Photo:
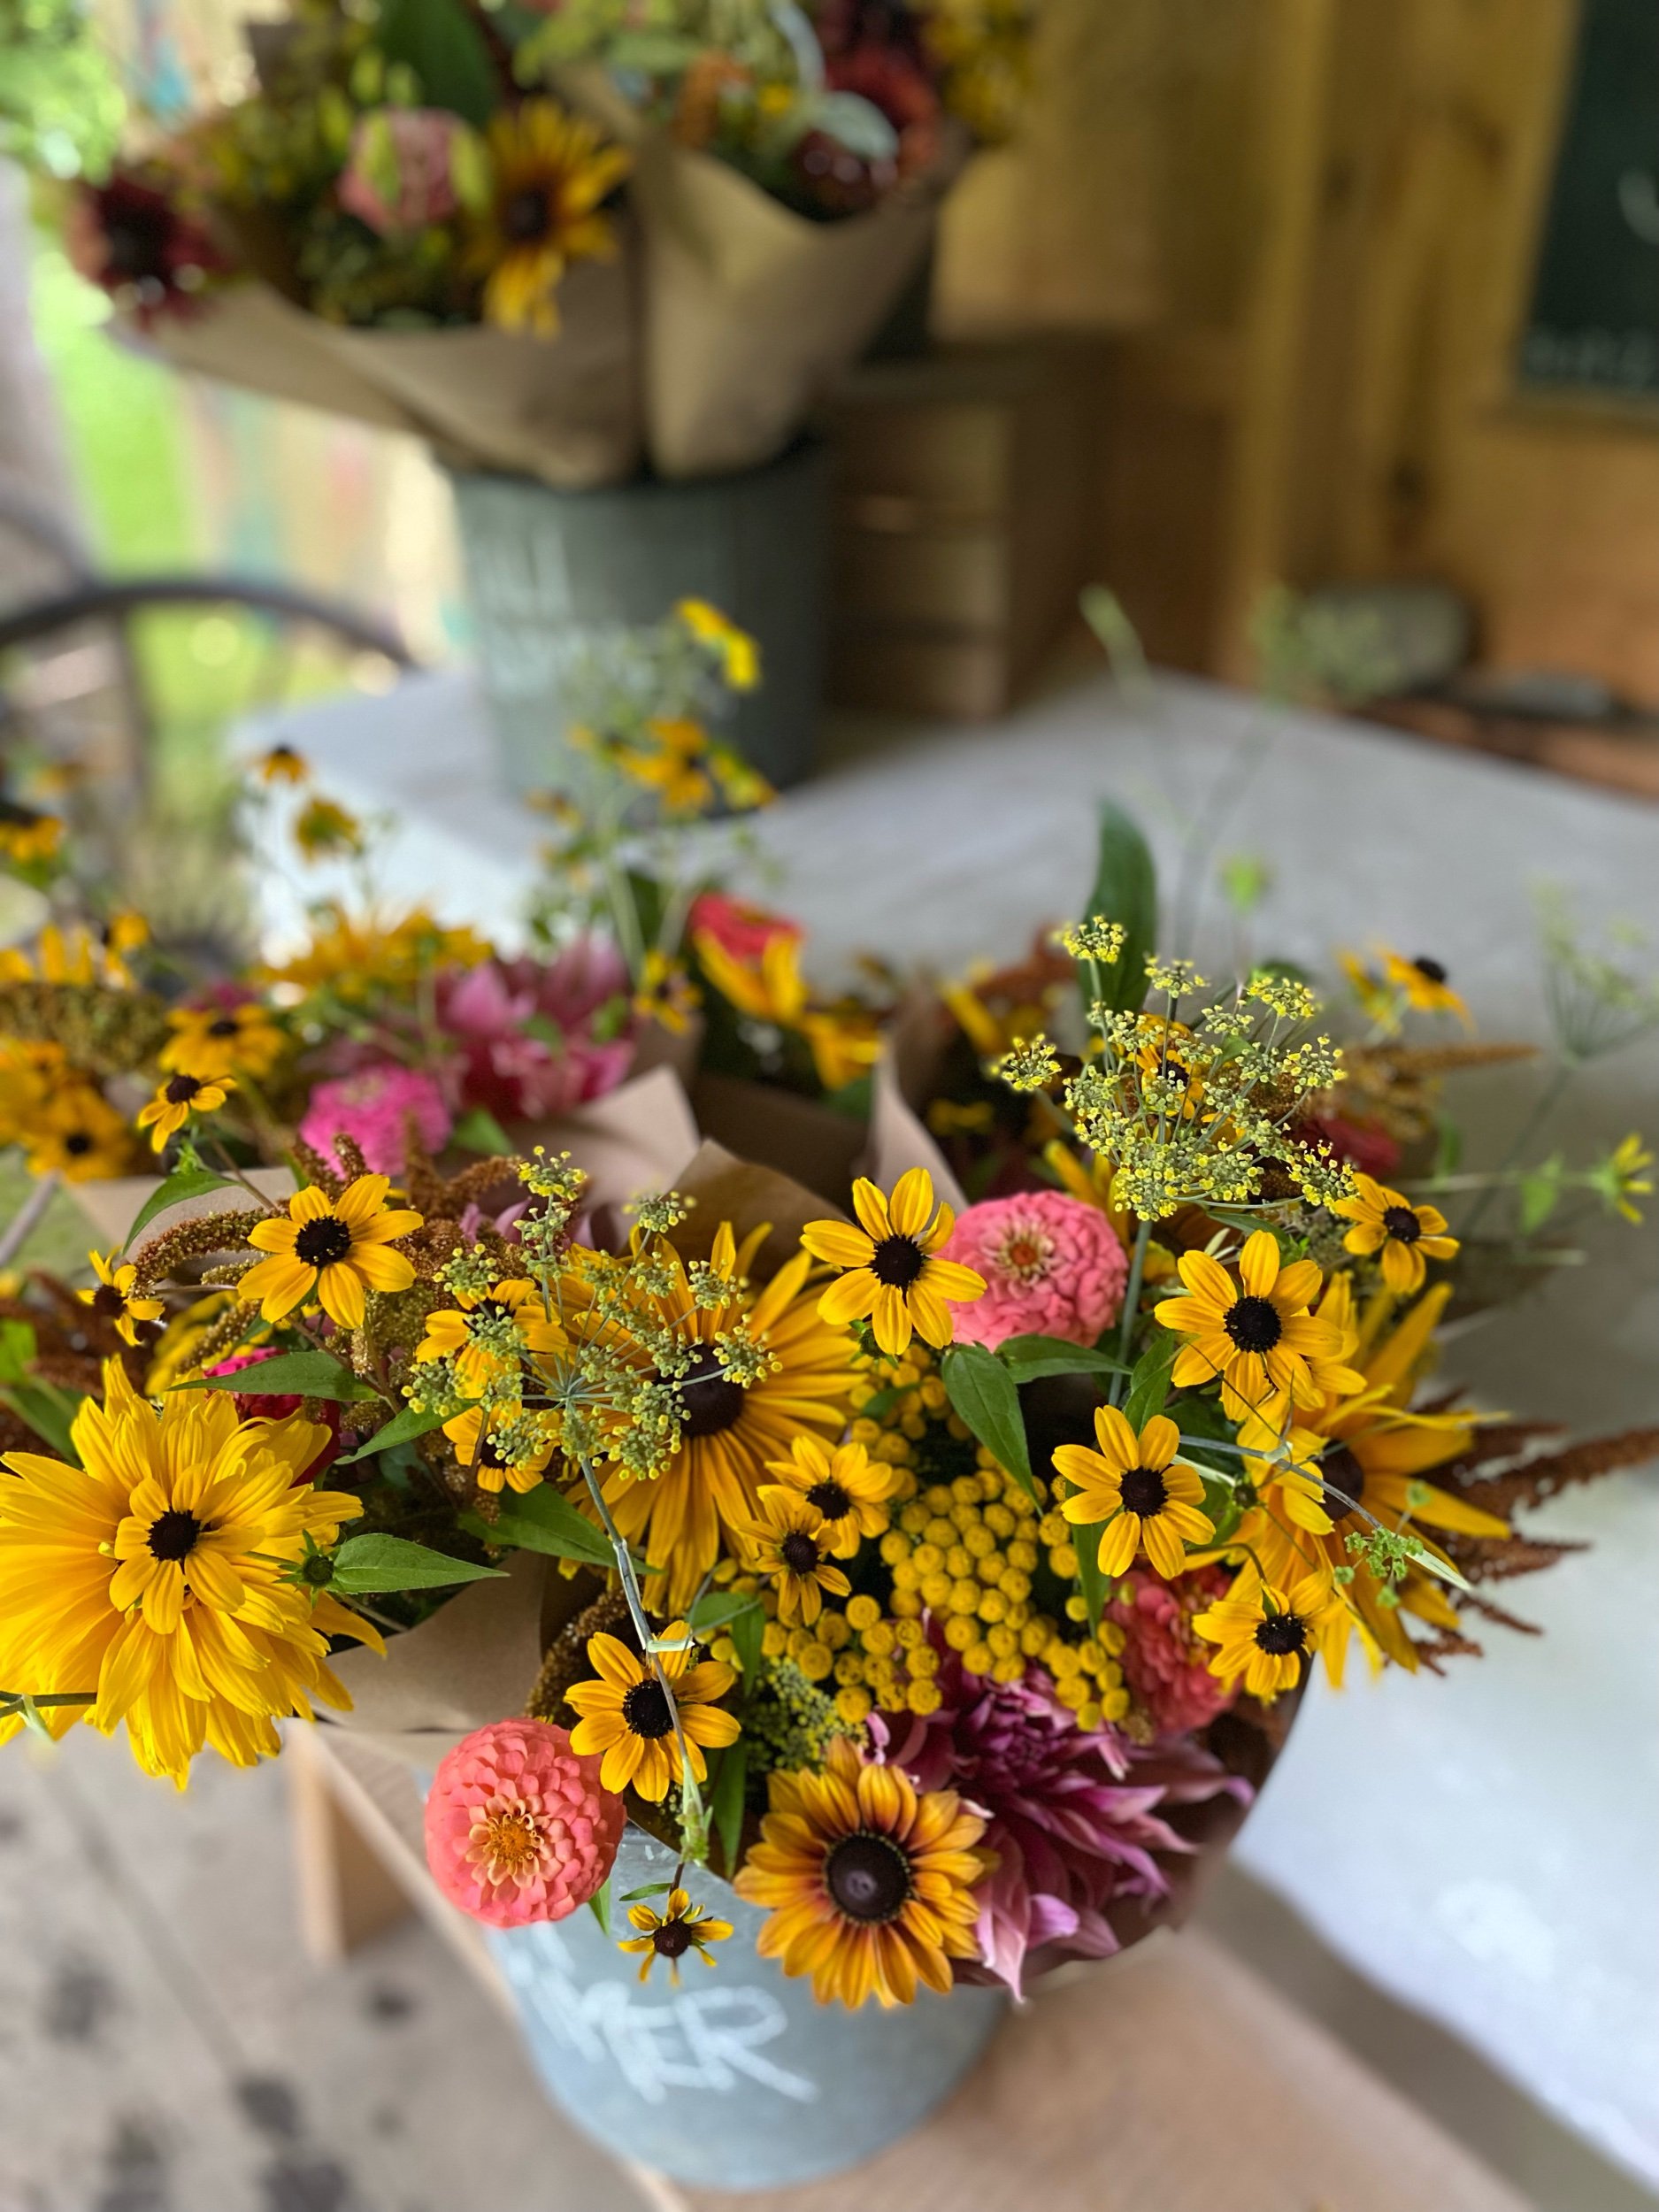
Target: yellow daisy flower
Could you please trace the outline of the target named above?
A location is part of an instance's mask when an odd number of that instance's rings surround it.
[[[1356,1173],[1354,1195],[1333,1203],[1330,1211],[1356,1224],[1344,1239],[1344,1249],[1362,1257],[1380,1254],[1379,1263],[1385,1286],[1397,1296],[1411,1296],[1424,1286],[1426,1259],[1450,1260],[1461,1248],[1457,1240],[1447,1234],[1447,1217],[1433,1205],[1414,1206],[1402,1194],[1363,1173]]]
[[[744,691],[754,689],[760,681],[760,653],[756,641],[709,603],[696,598],[685,598],[677,603],[674,612],[698,641],[714,648],[721,655],[725,680],[733,690]]]
[[[1385,977],[1411,1008],[1418,1011],[1453,1013],[1467,1028],[1473,1025],[1465,1001],[1449,987],[1448,972],[1440,962],[1424,955],[1410,959],[1387,948],[1379,948]]]
[[[413,1263],[388,1246],[422,1225],[423,1215],[411,1209],[383,1209],[390,1179],[374,1174],[356,1179],[335,1200],[316,1185],[300,1190],[288,1202],[287,1216],[265,1218],[250,1232],[249,1243],[271,1256],[257,1263],[237,1286],[242,1302],[259,1304],[264,1319],[273,1323],[314,1295],[339,1326],[355,1330],[364,1320],[365,1287],[391,1294],[408,1288],[414,1279]]]
[[[553,336],[560,326],[555,295],[569,263],[583,258],[611,259],[617,251],[614,227],[600,206],[630,171],[631,155],[606,141],[595,125],[548,98],[533,97],[497,112],[487,128],[493,173],[491,200],[472,247],[473,266],[488,273],[483,302],[486,320],[503,328]]]
[[[639,1934],[619,1941],[618,1948],[626,1954],[642,1955],[638,1978],[644,1983],[658,1958],[667,1961],[672,1985],[680,1985],[680,1961],[690,1953],[712,1968],[717,1962],[708,1947],[729,1939],[734,1932],[731,1923],[710,1916],[703,1906],[694,1903],[686,1889],[676,1887],[669,1893],[661,1916],[644,1902],[632,1907],[627,1917]]]
[[[1203,1251],[1185,1253],[1177,1264],[1187,1294],[1162,1300],[1154,1310],[1162,1325],[1192,1339],[1178,1354],[1171,1374],[1178,1389],[1220,1381],[1223,1408],[1235,1422],[1256,1420],[1271,1428],[1281,1419],[1288,1402],[1315,1406],[1329,1390],[1360,1386],[1340,1364],[1341,1340],[1331,1325],[1313,1318],[1308,1310],[1322,1286],[1322,1272],[1311,1259],[1282,1264],[1278,1240],[1270,1232],[1258,1230],[1247,1240],[1238,1260],[1238,1278]]]
[[[1242,1676],[1248,1694],[1268,1703],[1299,1681],[1304,1659],[1317,1651],[1324,1659],[1333,1686],[1340,1686],[1353,1618],[1327,1577],[1306,1574],[1286,1593],[1264,1583],[1247,1570],[1223,1599],[1192,1619],[1194,1632],[1218,1646],[1209,1670],[1228,1684]]]
[[[480,1490],[496,1493],[506,1487],[518,1494],[527,1493],[541,1482],[554,1448],[546,1432],[527,1423],[521,1406],[513,1404],[491,1409],[487,1430],[484,1409],[472,1406],[443,1425],[443,1433],[454,1444],[458,1465],[472,1473]]]
[[[634,1011],[643,1020],[653,1021],[673,1034],[686,1034],[701,997],[683,963],[654,948],[647,952],[633,1002]]]
[[[851,1586],[846,1574],[833,1563],[834,1554],[824,1516],[803,1495],[781,1486],[767,1485],[761,1493],[762,1519],[737,1531],[748,1548],[750,1571],[776,1582],[779,1619],[787,1625],[811,1626],[821,1614],[824,1594],[847,1597]]]
[[[1175,1423],[1161,1414],[1149,1419],[1139,1435],[1120,1409],[1102,1405],[1094,1415],[1098,1450],[1074,1444],[1061,1445],[1053,1454],[1054,1466],[1076,1489],[1060,1502],[1065,1520],[1088,1529],[1101,1524],[1098,1560],[1101,1574],[1114,1580],[1125,1573],[1137,1553],[1143,1553],[1158,1575],[1171,1580],[1185,1570],[1187,1544],[1206,1543],[1215,1535],[1214,1523],[1202,1511],[1202,1483],[1195,1470],[1176,1460],[1181,1440]]]
[[[414,1353],[418,1363],[449,1357],[462,1392],[481,1397],[491,1381],[517,1367],[526,1354],[556,1350],[565,1340],[561,1324],[549,1317],[541,1288],[528,1277],[499,1279],[487,1292],[456,1292],[456,1307],[434,1310],[426,1316],[426,1333]]]
[[[136,1264],[129,1263],[118,1268],[111,1265],[111,1256],[91,1250],[88,1257],[98,1279],[97,1288],[80,1290],[78,1295],[100,1318],[112,1322],[118,1334],[128,1344],[135,1347],[140,1343],[139,1325],[160,1322],[165,1308],[160,1299],[132,1296],[136,1277]]]
[[[284,742],[272,747],[254,763],[255,772],[262,781],[268,785],[284,784],[291,786],[303,785],[309,778],[309,766],[303,757],[293,747]]]
[[[137,1115],[137,1127],[150,1130],[152,1150],[160,1153],[173,1135],[196,1117],[217,1111],[237,1085],[227,1074],[210,1079],[195,1073],[181,1071],[169,1076]]]
[[[835,1327],[869,1317],[879,1348],[891,1356],[902,1356],[916,1334],[940,1349],[955,1338],[949,1304],[977,1301],[986,1291],[985,1279],[969,1267],[935,1256],[952,1233],[956,1217],[949,1205],[936,1205],[928,1171],[916,1167],[901,1177],[889,1200],[866,1178],[856,1181],[852,1198],[861,1227],[829,1219],[807,1225],[801,1235],[806,1251],[841,1271],[841,1279],[825,1292],[819,1302],[820,1317]]]
[[[78,1080],[52,1096],[41,1119],[24,1131],[30,1171],[36,1175],[57,1171],[70,1182],[127,1174],[133,1164],[133,1147],[127,1123],[91,1084]]]
[[[7,820],[0,818],[0,856],[21,868],[50,860],[56,857],[65,833],[65,823],[58,817],[43,814]]]
[[[852,1441],[832,1450],[820,1438],[803,1432],[792,1439],[790,1460],[766,1462],[767,1471],[781,1478],[780,1486],[763,1486],[760,1494],[764,1501],[776,1488],[785,1495],[801,1495],[822,1517],[822,1537],[834,1558],[854,1557],[863,1539],[880,1535],[888,1525],[889,1510],[886,1502],[895,1485],[895,1471],[889,1463],[871,1462],[864,1444]]]
[[[166,1018],[173,1033],[158,1056],[162,1068],[175,1072],[189,1072],[211,1079],[242,1072],[260,1082],[271,1073],[286,1049],[286,1034],[265,1008],[252,1001],[235,1005],[181,1008],[170,1010]]]
[[[658,1803],[682,1776],[681,1756],[668,1699],[656,1675],[640,1656],[614,1637],[602,1632],[588,1639],[587,1652],[599,1678],[572,1685],[565,1701],[581,1717],[572,1734],[572,1748],[580,1755],[603,1754],[602,1786],[618,1793],[631,1786],[646,1801]],[[739,1720],[717,1704],[737,1679],[734,1669],[724,1663],[707,1659],[692,1665],[693,1647],[686,1621],[670,1623],[661,1640],[671,1647],[658,1653],[658,1663],[671,1686],[694,1776],[700,1784],[708,1776],[703,1747],[722,1747],[734,1741],[741,1732]]]

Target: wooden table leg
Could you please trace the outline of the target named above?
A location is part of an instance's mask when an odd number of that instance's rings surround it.
[[[310,1726],[288,1730],[282,1763],[288,1777],[295,1865],[302,1938],[309,1955],[320,1962],[334,1963],[407,1916],[413,1907],[408,1892],[349,1815],[330,1778],[330,1762],[315,1741]]]

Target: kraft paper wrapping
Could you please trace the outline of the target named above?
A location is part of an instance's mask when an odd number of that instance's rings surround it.
[[[862,1171],[887,1192],[906,1171],[920,1166],[930,1174],[936,1195],[959,1213],[969,1202],[944,1155],[920,1118],[936,1074],[941,1050],[940,1002],[933,994],[918,992],[902,1004],[885,1038],[873,1078],[869,1144]]]
[[[635,290],[636,260],[632,233],[625,225],[617,261],[580,263],[568,272],[559,289],[561,329],[551,340],[481,326],[423,331],[352,329],[323,321],[257,278],[227,288],[189,319],[158,327],[145,337],[177,365],[266,394],[427,439],[451,465],[526,473],[559,489],[580,489],[626,480],[638,472],[641,442]]]

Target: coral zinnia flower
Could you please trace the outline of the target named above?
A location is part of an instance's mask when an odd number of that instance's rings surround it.
[[[972,1302],[985,1294],[986,1280],[972,1268],[934,1256],[949,1240],[956,1222],[952,1208],[935,1204],[931,1176],[918,1167],[903,1173],[888,1199],[866,1178],[854,1184],[853,1199],[860,1226],[828,1220],[807,1225],[801,1235],[806,1251],[843,1271],[819,1300],[819,1317],[834,1327],[869,1317],[879,1349],[896,1358],[907,1350],[915,1333],[940,1349],[951,1342],[955,1333],[949,1303]]]
[[[783,1494],[800,1494],[819,1515],[824,1524],[820,1539],[837,1559],[854,1556],[863,1539],[881,1534],[889,1523],[886,1501],[895,1482],[895,1468],[885,1463],[871,1463],[865,1446],[855,1440],[832,1451],[820,1439],[803,1432],[792,1440],[790,1460],[767,1462],[767,1471],[780,1477]],[[760,1494],[764,1500],[773,1486],[764,1486]]]
[[[578,1755],[565,1730],[530,1718],[496,1723],[476,1731],[441,1761],[426,1803],[425,1828],[428,1865],[442,1894],[472,1916],[499,1928],[565,1918],[597,1893],[611,1873],[626,1820],[623,1801],[601,1785],[597,1759]]]
[[[268,1076],[286,1048],[286,1035],[265,1008],[253,1001],[232,1006],[209,1005],[171,1010],[166,1019],[174,1033],[158,1056],[161,1068],[177,1073],[189,1072],[211,1080],[241,1072],[260,1080]]]
[[[660,1916],[646,1903],[635,1905],[629,1911],[629,1922],[639,1932],[634,1938],[620,1939],[618,1948],[627,1954],[642,1955],[638,1979],[645,1983],[657,1958],[668,1961],[672,1984],[680,1985],[680,1961],[688,1954],[695,1954],[710,1968],[717,1964],[707,1947],[729,1939],[734,1931],[731,1923],[709,1915],[703,1906],[694,1903],[686,1889],[676,1887],[668,1893],[665,1911]]]
[[[111,1258],[92,1250],[88,1256],[99,1282],[96,1289],[83,1289],[77,1294],[99,1317],[111,1322],[118,1334],[129,1345],[139,1345],[139,1325],[160,1322],[165,1310],[162,1300],[132,1296],[136,1279],[136,1265],[130,1262],[118,1268],[111,1265]]]
[[[175,1133],[196,1116],[216,1111],[236,1086],[228,1075],[210,1079],[193,1073],[181,1071],[169,1076],[138,1114],[137,1127],[151,1129],[151,1148],[158,1154]]]
[[[1101,1209],[1056,1191],[1033,1191],[968,1207],[955,1225],[948,1254],[982,1275],[989,1286],[986,1296],[956,1321],[959,1336],[994,1349],[1010,1336],[1037,1333],[1090,1347],[1120,1312],[1128,1270],[1125,1248]]]
[[[1174,1422],[1161,1414],[1149,1418],[1140,1436],[1118,1408],[1101,1405],[1094,1416],[1098,1450],[1073,1444],[1061,1445],[1052,1455],[1056,1470],[1077,1487],[1060,1505],[1066,1520],[1087,1529],[1103,1523],[1098,1541],[1101,1574],[1113,1580],[1124,1574],[1139,1551],[1166,1580],[1180,1575],[1186,1563],[1186,1543],[1204,1544],[1214,1535],[1214,1523],[1202,1511],[1202,1483],[1195,1470],[1176,1461],[1181,1438]]]
[[[184,1786],[190,1761],[205,1741],[238,1765],[279,1751],[273,1717],[311,1715],[312,1698],[348,1709],[351,1700],[327,1667],[329,1637],[344,1634],[380,1649],[377,1632],[325,1593],[310,1594],[286,1578],[311,1541],[326,1548],[363,1507],[349,1494],[316,1491],[299,1478],[327,1440],[327,1431],[303,1419],[241,1422],[227,1394],[170,1394],[159,1413],[136,1394],[116,1360],[104,1365],[104,1405],[85,1402],[71,1429],[81,1467],[24,1452],[5,1458],[13,1479],[0,1481],[0,1681],[39,1694],[91,1694],[91,1704],[45,1709],[54,1734],[83,1716],[105,1734],[125,1722],[139,1764]],[[0,1740],[17,1724],[0,1721]]]
[[[584,258],[612,259],[617,250],[614,229],[600,205],[628,173],[632,158],[624,149],[606,142],[592,122],[571,114],[551,98],[531,98],[493,117],[487,136],[494,170],[491,207],[473,248],[474,265],[488,273],[484,296],[485,319],[508,330],[529,329],[544,337],[557,334],[559,319],[554,295],[569,263]]]
[[[618,1792],[631,1786],[648,1801],[661,1802],[672,1781],[681,1780],[682,1763],[668,1696],[650,1667],[616,1637],[603,1632],[589,1638],[586,1651],[600,1678],[576,1684],[566,1691],[566,1702],[582,1717],[571,1739],[575,1751],[603,1754],[602,1778],[605,1788]],[[671,1622],[660,1640],[666,1647],[657,1656],[672,1691],[695,1778],[707,1779],[703,1747],[722,1747],[734,1741],[741,1731],[739,1720],[715,1702],[731,1689],[736,1671],[724,1662],[706,1660],[692,1665],[693,1645],[686,1621]]]
[[[1413,1207],[1402,1194],[1363,1173],[1356,1175],[1354,1196],[1333,1203],[1332,1212],[1356,1224],[1344,1239],[1345,1249],[1362,1257],[1380,1253],[1380,1268],[1385,1286],[1397,1295],[1409,1296],[1423,1287],[1426,1258],[1450,1259],[1460,1250],[1459,1241],[1447,1234],[1447,1217],[1433,1206]]]
[[[273,1256],[253,1267],[237,1286],[242,1301],[260,1303],[263,1318],[274,1323],[314,1294],[328,1316],[344,1329],[359,1327],[365,1316],[365,1286],[386,1293],[400,1293],[414,1282],[414,1267],[405,1256],[389,1249],[389,1242],[422,1226],[423,1216],[414,1210],[382,1208],[390,1180],[381,1174],[357,1178],[334,1201],[318,1186],[306,1187],[288,1201],[288,1215],[259,1221],[249,1234],[251,1246]]]
[[[919,1794],[906,1776],[894,1766],[863,1765],[849,1739],[838,1736],[829,1746],[826,1772],[773,1772],[769,1778],[770,1811],[762,1820],[762,1840],[753,1847],[733,1886],[745,1901],[771,1910],[757,1946],[763,1955],[779,1958],[787,1976],[810,1975],[818,2001],[859,2008],[872,1993],[884,2008],[913,2001],[919,1982],[943,1993],[952,1986],[951,1959],[976,1957],[974,1889],[986,1872],[986,1861],[974,1849],[986,1824],[952,1789]]]
[[[1340,1686],[1352,1616],[1329,1579],[1315,1572],[1302,1576],[1286,1593],[1262,1582],[1253,1571],[1246,1571],[1222,1599],[1192,1620],[1194,1632],[1219,1647],[1210,1663],[1212,1671],[1227,1683],[1242,1676],[1248,1694],[1268,1703],[1298,1682],[1304,1656],[1320,1653],[1333,1686]]]
[[[1313,1318],[1308,1310],[1324,1279],[1317,1265],[1307,1258],[1282,1266],[1277,1239],[1264,1229],[1248,1237],[1239,1257],[1239,1279],[1203,1251],[1182,1254],[1178,1268],[1188,1294],[1163,1300],[1155,1310],[1161,1325],[1194,1339],[1178,1353],[1171,1375],[1178,1389],[1220,1380],[1223,1408],[1234,1421],[1277,1425],[1289,1400],[1305,1407],[1319,1403],[1327,1390],[1361,1386],[1341,1365],[1341,1340],[1334,1327]]]
[[[779,1619],[787,1625],[810,1626],[820,1617],[824,1593],[844,1597],[851,1593],[848,1577],[833,1563],[834,1553],[832,1532],[817,1506],[794,1490],[769,1485],[762,1488],[763,1519],[738,1532],[747,1543],[752,1571],[776,1581]]]

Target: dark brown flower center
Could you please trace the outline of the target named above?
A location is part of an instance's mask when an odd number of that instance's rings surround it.
[[[1448,979],[1448,971],[1440,962],[1426,956],[1419,956],[1413,960],[1412,964],[1419,974],[1431,983],[1437,986],[1444,986]]]
[[[188,1074],[178,1074],[170,1079],[165,1087],[165,1095],[170,1104],[187,1104],[193,1101],[206,1086],[200,1080]]]
[[[515,243],[528,243],[545,238],[552,226],[549,193],[544,186],[527,186],[509,194],[501,207],[501,226],[503,234]]]
[[[331,1214],[305,1222],[296,1233],[294,1249],[298,1259],[305,1265],[319,1269],[344,1261],[349,1256],[351,1248],[351,1233],[347,1223]]]
[[[1168,1502],[1168,1488],[1164,1473],[1138,1465],[1125,1471],[1122,1478],[1121,1494],[1124,1509],[1142,1517],[1153,1517],[1162,1511]]]
[[[1305,1648],[1307,1639],[1306,1628],[1300,1617],[1289,1611],[1281,1611],[1265,1616],[1257,1624],[1255,1631],[1255,1641],[1261,1650],[1271,1655],[1289,1655],[1300,1653]]]
[[[91,1309],[95,1315],[106,1319],[119,1319],[125,1314],[127,1303],[124,1294],[113,1284],[100,1284],[90,1301]]]
[[[1326,1455],[1321,1463],[1320,1473],[1325,1487],[1320,1502],[1333,1524],[1339,1524],[1363,1502],[1365,1479],[1364,1470],[1352,1451],[1345,1445]]]
[[[477,1456],[477,1467],[495,1471],[504,1471],[511,1463],[503,1454],[493,1436],[486,1435],[481,1441]]]
[[[826,1479],[812,1486],[806,1494],[807,1499],[828,1522],[840,1519],[853,1509],[854,1501],[841,1483],[833,1479]]]
[[[144,280],[165,281],[170,274],[169,252],[173,219],[161,205],[153,210],[129,204],[106,223],[105,234],[108,272],[118,278],[135,282]]]
[[[147,1535],[147,1545],[153,1557],[163,1562],[180,1562],[191,1553],[204,1531],[204,1525],[193,1513],[182,1509],[169,1509],[151,1524]]]
[[[820,1564],[819,1547],[811,1536],[803,1532],[791,1532],[783,1538],[780,1545],[780,1555],[788,1571],[798,1577],[808,1577],[813,1574]]]
[[[670,1734],[674,1724],[666,1694],[661,1684],[650,1676],[634,1685],[625,1694],[622,1703],[623,1719],[632,1733],[650,1741]]]
[[[887,1837],[861,1832],[844,1837],[831,1847],[825,1860],[824,1880],[831,1900],[847,1917],[865,1924],[885,1923],[895,1918],[911,1894],[910,1861],[900,1847]]]
[[[681,1422],[683,1435],[693,1438],[710,1436],[730,1429],[741,1417],[746,1395],[743,1386],[726,1377],[717,1354],[704,1349],[695,1355],[689,1369],[677,1382],[682,1408]]]
[[[94,1149],[94,1140],[87,1132],[76,1130],[69,1133],[64,1139],[64,1151],[72,1157],[84,1156]]]
[[[1407,1206],[1391,1206],[1383,1212],[1383,1225],[1389,1237],[1409,1246],[1417,1241],[1423,1233],[1422,1225],[1415,1211]]]
[[[221,1038],[235,1036],[239,1033],[240,1025],[236,1018],[228,1014],[217,1018],[207,1027],[206,1035]]]
[[[876,1243],[870,1265],[879,1282],[887,1286],[903,1290],[914,1284],[920,1276],[926,1264],[926,1256],[913,1238],[895,1234]]]
[[[672,1961],[682,1957],[693,1947],[695,1938],[684,1921],[672,1918],[653,1931],[652,1942],[655,1954]]]
[[[1284,1331],[1280,1315],[1269,1299],[1248,1294],[1240,1296],[1228,1310],[1223,1320],[1226,1333],[1240,1351],[1263,1355],[1278,1345]]]

